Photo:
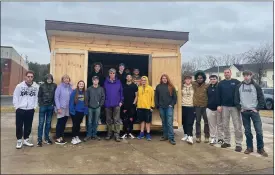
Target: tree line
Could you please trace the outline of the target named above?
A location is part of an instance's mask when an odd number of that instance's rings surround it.
[[[190,60],[191,61],[183,62],[182,65],[182,74],[189,73],[193,73],[198,70],[204,70],[212,67],[223,66],[230,66],[234,64],[258,64],[258,68],[257,72],[253,72],[255,73],[253,78],[260,84],[262,84],[262,79],[264,70],[264,66],[265,64],[273,62],[274,57],[273,44],[264,44],[257,48],[252,48],[249,50],[243,53],[237,54],[227,54],[220,56],[216,56],[208,55],[201,57],[195,57]]]

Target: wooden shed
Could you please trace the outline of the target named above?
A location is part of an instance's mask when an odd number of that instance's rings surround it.
[[[158,30],[131,28],[79,23],[58,21],[46,20],[45,25],[46,33],[51,54],[50,65],[50,72],[54,77],[56,84],[60,83],[62,75],[67,74],[71,77],[71,81],[75,84],[80,80],[88,81],[88,73],[92,68],[92,63],[100,61],[103,65],[105,72],[110,68],[116,66],[122,62],[131,67],[136,67],[140,69],[142,73],[148,76],[151,86],[155,89],[160,80],[161,75],[164,73],[168,74],[178,91],[178,102],[174,110],[174,127],[177,128],[182,125],[181,118],[181,57],[180,48],[189,40],[189,32],[184,32],[166,31]],[[161,120],[156,109],[153,114],[152,125],[152,129],[160,129],[161,125]],[[104,125],[99,125],[99,131],[104,131],[107,127]],[[56,117],[53,117],[52,128],[55,129],[56,123]],[[66,128],[70,128],[73,124],[69,118]],[[139,124],[134,124],[134,130],[139,130]],[[85,122],[83,122],[81,130],[85,130]]]

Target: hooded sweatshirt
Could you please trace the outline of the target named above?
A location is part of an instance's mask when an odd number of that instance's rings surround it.
[[[75,115],[76,112],[83,112],[86,116],[88,113],[88,108],[85,103],[85,96],[83,91],[79,91],[78,98],[77,102],[75,102],[75,97],[77,89],[76,89],[74,90],[73,90],[70,96],[69,106],[69,110],[70,114]]]
[[[24,80],[23,82],[22,82],[16,86],[16,87],[13,94],[13,104],[15,108],[15,109],[19,109],[28,110],[37,108],[38,100],[39,87],[34,81],[32,85],[28,86]]]
[[[86,92],[86,97],[87,103],[89,108],[95,108],[93,109],[100,107],[104,105],[105,97],[105,93],[103,88],[99,86],[96,88],[93,86],[92,86],[88,88]]]
[[[146,81],[146,85],[145,86],[141,85],[138,88],[137,108],[142,109],[150,109],[155,107],[154,98],[154,92],[153,88],[149,85],[149,81],[147,76],[143,76],[140,78],[144,78],[148,81]]]
[[[235,105],[236,105],[238,109],[249,110],[256,110],[263,109],[265,105],[264,96],[261,88],[257,83],[256,84],[252,78],[250,82],[244,82],[244,81],[238,85],[235,92],[235,96],[234,101],[235,99]]]
[[[54,102],[54,97],[55,91],[57,87],[58,86],[54,83],[53,82],[53,76],[51,74],[47,74],[44,78],[44,84],[40,85],[39,90],[38,96],[38,100],[39,106],[42,106],[55,105]],[[49,77],[52,81],[52,83],[48,83],[47,80]]]
[[[192,107],[193,105],[193,100],[194,90],[192,84],[188,85],[184,84],[182,90],[182,106]]]
[[[67,109],[69,108],[69,104],[70,96],[72,92],[72,85],[70,84],[61,83],[57,88],[55,94],[55,99],[56,109],[62,109],[60,108]]]
[[[109,77],[107,77],[104,83],[105,93],[106,96],[105,101],[105,107],[108,108],[115,107],[119,106],[119,103],[123,103],[124,99],[123,94],[123,90],[122,85],[119,79],[115,78],[116,79],[112,82]]]
[[[161,107],[162,108],[168,108],[170,104],[173,108],[177,101],[177,97],[176,90],[174,89],[172,90],[172,94],[171,96],[168,88],[168,84],[164,84],[162,83],[158,85],[157,84],[155,95],[155,104],[157,107],[157,108]]]

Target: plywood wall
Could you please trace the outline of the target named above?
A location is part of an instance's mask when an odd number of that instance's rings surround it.
[[[61,79],[64,74],[66,74],[70,76],[72,84],[76,87],[76,83],[80,80],[85,80],[84,73],[84,64],[85,54],[75,53],[56,53],[55,56],[55,68],[54,73],[55,81],[58,85],[61,81]]]

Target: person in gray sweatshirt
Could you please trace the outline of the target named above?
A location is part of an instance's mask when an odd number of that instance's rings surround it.
[[[235,102],[234,102],[237,107],[241,112],[242,119],[243,121],[243,125],[245,129],[245,132],[247,148],[244,153],[249,154],[254,151],[253,150],[253,136],[251,130],[251,120],[252,120],[256,132],[257,148],[257,152],[263,156],[266,157],[268,156],[264,149],[263,134],[261,118],[259,114],[259,110],[264,108],[265,104],[264,97],[261,87],[252,79],[252,72],[250,71],[245,71],[243,72],[244,80],[242,83],[238,85],[236,90],[235,93]]]
[[[99,84],[99,77],[97,76],[93,76],[95,77],[92,77],[93,84],[87,89],[86,94],[86,102],[88,106],[88,130],[87,135],[84,139],[84,141],[87,141],[91,139],[96,140],[100,140],[100,139],[97,135],[98,120],[99,120],[101,108],[104,104],[105,98],[105,94],[104,90]]]

